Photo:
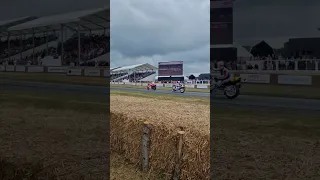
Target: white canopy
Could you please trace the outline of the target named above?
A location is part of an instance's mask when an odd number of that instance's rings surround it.
[[[147,63],[143,63],[145,64],[139,64],[128,66],[117,68],[110,71],[113,73],[118,73],[126,71],[139,71],[150,70],[154,70],[158,68],[154,66]]]

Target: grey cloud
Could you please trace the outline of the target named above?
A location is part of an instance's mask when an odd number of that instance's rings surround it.
[[[187,74],[197,72],[209,72],[210,60],[209,42],[210,40],[210,14],[209,1],[205,0],[194,1],[184,0],[155,0],[151,1],[147,0],[119,0],[117,1],[111,1],[111,67],[134,65],[132,64],[148,63],[157,66],[158,62],[165,61],[184,61],[184,73]]]
[[[319,33],[316,28],[320,26],[320,22],[317,20],[320,15],[320,1],[310,0],[306,1],[304,0],[282,1],[270,0],[272,1],[262,1],[242,0],[235,4],[234,13],[234,33],[236,38],[259,38],[257,37],[266,38],[274,37],[303,36],[319,36]]]
[[[154,1],[136,0],[132,1],[112,1],[111,6],[111,35],[112,49],[120,51],[125,55],[130,56],[139,56],[144,55],[148,56],[156,54],[160,55],[177,51],[184,51],[196,48],[201,45],[209,43],[209,1],[203,0],[199,1],[178,0],[174,1],[170,0]],[[198,3],[207,1],[207,6]]]

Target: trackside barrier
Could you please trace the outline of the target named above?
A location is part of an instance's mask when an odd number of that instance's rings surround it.
[[[242,77],[243,83],[260,84],[288,85],[297,85],[319,87],[320,89],[320,72],[308,71],[270,71],[256,72],[246,70],[248,71],[231,71],[232,75],[236,75]],[[106,68],[86,67],[77,67],[55,66],[39,66],[7,65],[0,65],[0,72],[14,72],[37,73],[51,73],[64,74],[68,76],[77,76],[100,77],[110,77],[110,70]],[[186,84],[186,88],[191,88],[206,89],[210,88],[210,84]],[[111,84],[128,84],[138,86],[146,86],[146,83],[125,83],[111,82]],[[172,87],[172,84],[161,83],[157,83],[157,87]]]
[[[36,73],[49,73],[64,74],[68,76],[79,76],[100,77],[108,77],[110,76],[110,72],[109,68],[105,68],[87,67],[77,67],[57,66],[34,66],[14,65],[0,65],[0,72],[15,72]]]
[[[110,84],[120,85],[124,85],[139,86],[147,86],[147,83],[139,83],[123,82],[110,82]],[[186,84],[184,85],[188,88],[191,88],[206,89],[210,88],[210,85],[208,84]],[[156,83],[156,86],[159,87],[166,87],[171,88],[173,84],[169,83]]]

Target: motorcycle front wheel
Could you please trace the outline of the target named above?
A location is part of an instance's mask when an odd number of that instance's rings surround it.
[[[181,88],[180,91],[180,93],[184,93],[185,92],[185,88]]]

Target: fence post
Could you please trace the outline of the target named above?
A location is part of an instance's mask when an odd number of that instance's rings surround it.
[[[177,136],[178,141],[177,146],[177,151],[175,163],[175,167],[173,176],[173,180],[178,180],[180,179],[181,169],[182,154],[183,152],[184,136],[185,132],[183,131],[178,131]]]
[[[149,151],[150,133],[150,123],[146,121],[144,122],[143,123],[143,131],[141,145],[142,145],[141,148],[142,166],[142,170],[145,172],[147,172],[149,168]]]

